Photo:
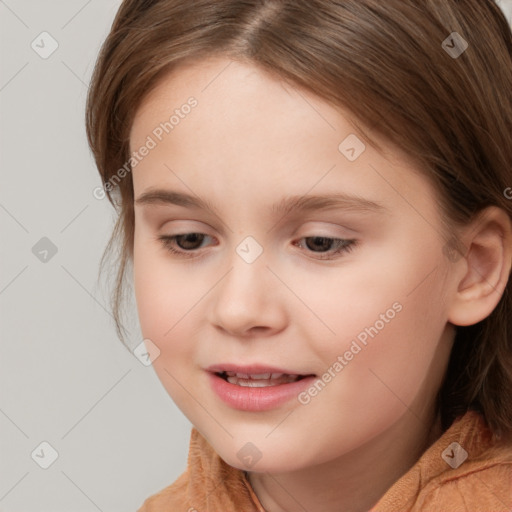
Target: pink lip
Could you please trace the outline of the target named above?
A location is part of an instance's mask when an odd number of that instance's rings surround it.
[[[256,412],[266,411],[277,408],[292,399],[296,399],[300,392],[309,387],[316,378],[313,374],[305,377],[298,381],[274,386],[262,387],[256,388],[239,386],[228,382],[215,373],[217,372],[230,371],[238,373],[252,374],[273,373],[281,373],[295,375],[300,374],[295,372],[278,368],[258,365],[245,366],[227,365],[215,365],[208,368],[208,376],[213,390],[223,402],[235,409]]]
[[[213,373],[218,372],[231,371],[237,373],[249,374],[280,373],[292,375],[309,375],[309,374],[286,369],[260,365],[255,364],[253,365],[240,366],[235,364],[225,363],[227,364],[220,364],[209,366],[206,370]]]

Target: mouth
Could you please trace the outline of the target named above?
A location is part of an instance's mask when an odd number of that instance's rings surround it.
[[[244,387],[251,387],[255,388],[275,386],[296,382],[312,375],[304,375],[280,373],[281,372],[271,373],[272,372],[255,374],[241,373],[230,371],[222,371],[220,372],[215,372],[216,375],[224,380],[228,383]]]
[[[231,364],[224,364],[207,367],[211,389],[224,403],[235,409],[251,412],[259,412],[272,410],[294,401],[298,404],[298,395],[314,382],[317,378],[315,374],[295,373],[291,370],[258,365],[242,366]]]

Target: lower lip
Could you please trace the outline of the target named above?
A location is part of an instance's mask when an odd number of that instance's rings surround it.
[[[294,382],[272,386],[262,387],[253,387],[241,386],[229,383],[221,377],[215,374],[210,372],[209,376],[212,388],[222,401],[234,408],[240,410],[257,412],[270,410],[276,408],[297,397],[299,393],[312,384],[317,377],[310,376]]]

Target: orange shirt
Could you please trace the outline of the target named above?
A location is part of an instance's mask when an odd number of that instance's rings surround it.
[[[465,415],[458,417],[444,434],[426,450],[414,466],[389,488],[369,512],[512,512],[512,447],[497,448],[482,416],[474,411],[468,411]],[[265,512],[246,477],[244,472],[228,465],[219,457],[201,434],[193,427],[191,435],[187,470],[171,485],[146,500],[138,512]]]

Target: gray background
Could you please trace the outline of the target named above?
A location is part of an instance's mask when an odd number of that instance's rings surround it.
[[[97,281],[99,260],[113,226],[114,211],[107,200],[94,199],[92,190],[101,183],[87,146],[83,119],[87,86],[101,42],[107,34],[120,0],[43,0],[23,1],[8,0],[0,2],[1,65],[0,86],[0,232],[0,317],[2,338],[0,361],[0,512],[118,512],[135,511],[145,498],[173,482],[186,467],[190,425],[162,388],[151,366],[146,367],[117,340],[112,318],[108,312],[108,288]],[[58,452],[58,459],[47,469],[42,469],[30,455],[45,440]],[[43,262],[31,250],[45,236],[57,247],[57,253]],[[31,48],[32,40],[48,51],[51,40],[36,37],[45,30],[59,43],[56,51],[45,60]],[[143,339],[135,328],[129,343],[134,347]],[[43,448],[36,460],[41,461],[51,454]]]
[[[0,316],[2,337],[0,361],[0,512],[134,512],[147,497],[173,482],[185,468],[191,426],[164,391],[150,366],[146,367],[117,340],[108,305],[108,288],[97,281],[98,263],[114,223],[114,212],[106,199],[96,200],[92,190],[101,183],[86,143],[84,113],[86,92],[97,52],[110,27],[121,0],[0,0],[0,229]],[[134,310],[129,344],[132,350],[142,341]],[[512,0],[500,0],[510,20],[512,24]],[[41,443],[48,442],[59,455],[46,470],[41,467],[52,460],[51,449]],[[59,46],[48,56],[53,44]]]

